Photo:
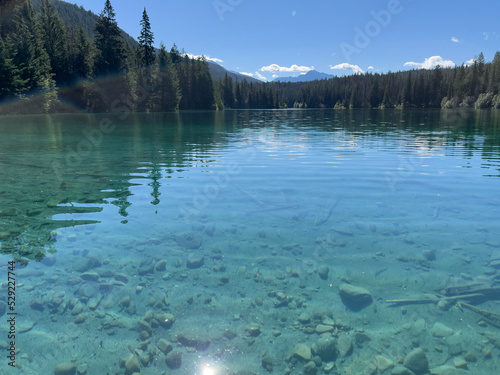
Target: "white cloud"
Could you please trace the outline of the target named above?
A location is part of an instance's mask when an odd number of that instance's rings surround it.
[[[267,71],[272,73],[279,72],[307,72],[311,70],[314,70],[314,66],[310,67],[304,66],[299,66],[295,64],[294,64],[289,67],[284,67],[280,66],[277,64],[272,64],[267,66],[263,66],[260,70],[263,71]]]
[[[371,70],[373,70],[376,69],[372,66],[370,66],[366,69]]]
[[[470,59],[470,60],[466,62],[466,64],[470,64],[471,65],[475,64],[476,61],[478,61],[474,58]]]
[[[453,61],[449,60],[445,60],[440,56],[433,56],[429,58],[426,58],[424,62],[423,63],[411,62],[406,62],[403,66],[410,67],[411,67],[419,69],[432,69],[439,65],[440,67],[445,68],[450,68],[455,67],[455,63]]]
[[[255,78],[261,80],[267,81],[267,78],[262,75],[258,72],[258,71],[254,73],[244,72],[240,72],[238,73],[249,77]],[[276,76],[277,78],[277,75],[273,75],[273,77]]]
[[[460,43],[459,39],[455,38],[457,37],[453,37],[452,36],[451,41],[455,43]]]
[[[255,77],[260,80],[267,81],[267,78],[263,76],[263,75],[258,72],[255,72]]]
[[[280,77],[276,74],[273,74],[272,77],[273,78],[275,78]]]
[[[223,60],[216,58],[212,58],[206,55],[196,55],[188,53],[184,53],[183,57],[184,56],[187,56],[192,59],[197,59],[204,56],[207,61],[211,61],[217,63],[222,63],[223,61]]]
[[[333,66],[330,65],[330,69],[337,70],[335,69],[346,70],[352,70],[353,73],[358,74],[363,74],[364,72],[358,65],[354,65],[347,63],[343,63]]]
[[[490,38],[490,36],[494,36],[497,40],[499,38],[498,34],[495,32],[483,32],[483,35],[485,40],[489,40]]]

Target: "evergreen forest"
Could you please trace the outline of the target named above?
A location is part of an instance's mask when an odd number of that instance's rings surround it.
[[[142,29],[136,41],[120,29],[110,0],[106,0],[102,12],[97,16],[80,7],[59,1],[39,0],[4,1],[1,5],[3,14],[9,13],[9,17],[0,17],[0,114],[36,113],[107,112],[119,111],[142,112],[160,112],[184,110],[310,108],[500,108],[500,52],[496,53],[492,61],[487,63],[482,52],[469,64],[448,68],[423,69],[379,74],[368,73],[306,82],[250,82],[245,79],[233,79],[228,73],[221,80],[211,77],[208,62],[203,58],[192,59],[175,45],[169,49],[162,43],[155,49],[155,37],[146,9],[137,17]]]

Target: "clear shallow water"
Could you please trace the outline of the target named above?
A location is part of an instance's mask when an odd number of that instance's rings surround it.
[[[125,373],[118,363],[131,354],[129,345],[141,361],[141,374],[160,374],[166,371],[200,375],[207,363],[221,374],[246,369],[262,374],[270,361],[275,373],[302,373],[308,361],[293,355],[297,342],[309,347],[318,342],[317,324],[333,327],[333,337],[347,336],[354,341],[352,354],[315,363],[317,374],[327,373],[328,362],[334,362],[332,373],[353,374],[376,365],[375,354],[397,362],[418,345],[427,353],[431,368],[447,363],[455,368],[454,360],[470,352],[478,358],[467,365],[477,373],[496,374],[499,368],[500,330],[482,322],[479,313],[454,306],[446,310],[431,304],[391,307],[385,300],[435,297],[446,286],[478,283],[483,287],[497,287],[500,277],[494,261],[500,258],[500,112],[405,111],[289,111],[239,111],[141,115],[55,116],[7,117],[0,119],[0,168],[0,233],[3,274],[12,255],[28,264],[17,269],[18,325],[23,330],[35,326],[18,336],[20,350],[16,361],[26,373],[52,373],[58,363],[71,361],[92,373]],[[346,305],[339,296],[339,284],[350,283],[370,291],[374,302],[359,310]],[[170,340],[183,359],[179,370],[168,370],[158,339]],[[448,338],[434,335],[432,329],[437,321],[453,330],[450,337],[463,343],[463,350],[453,350]],[[500,313],[497,297],[480,302],[481,309]],[[173,313],[176,322],[170,327],[161,326],[162,313]],[[361,331],[370,338],[369,343],[358,342]],[[210,340],[208,350],[193,344]],[[328,277],[320,277],[322,266],[329,267]],[[54,340],[62,344],[45,347]]]

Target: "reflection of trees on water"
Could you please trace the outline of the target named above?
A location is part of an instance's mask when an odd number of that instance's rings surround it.
[[[271,134],[274,140],[278,140],[290,129],[304,132],[306,139],[310,131],[331,133],[333,141],[338,137],[349,140],[354,146],[362,139],[364,148],[373,138],[384,139],[397,133],[410,134],[427,149],[445,146],[465,158],[480,150],[485,161],[494,160],[499,165],[500,143],[500,111],[399,110],[301,110],[285,111],[246,111],[161,113],[130,115],[76,115],[4,117],[0,119],[0,166],[2,174],[0,181],[0,233],[1,253],[8,254],[19,260],[41,260],[57,240],[56,231],[61,228],[99,222],[99,214],[105,204],[114,204],[124,224],[131,208],[130,196],[134,185],[148,186],[150,190],[150,204],[159,210],[168,197],[161,197],[162,181],[193,166],[206,166],[218,160],[214,150],[224,148],[231,142],[237,142],[246,137],[254,142],[267,141],[251,135]],[[82,220],[79,214],[98,214]],[[108,126],[103,133],[100,126],[104,120]]]
[[[160,189],[161,185],[159,181],[162,177],[160,166],[155,163],[152,167],[150,172],[148,174],[148,178],[152,180],[153,181],[147,185],[151,186],[152,190],[151,195],[153,199],[150,204],[157,205],[161,202],[159,198],[161,194]]]
[[[57,240],[57,229],[99,222],[99,215],[87,215],[101,212],[106,204],[116,205],[124,223],[131,205],[129,199],[132,194],[131,189],[134,185],[150,186],[152,199],[150,203],[156,206],[160,204],[161,180],[174,172],[179,172],[196,162],[196,155],[209,153],[214,141],[216,113],[130,115],[121,121],[118,115],[73,115],[4,117],[0,119],[0,129],[2,136],[0,143],[0,168],[2,175],[0,182],[0,253],[9,254],[23,263],[33,260],[40,261],[48,253],[54,251],[52,247]],[[99,133],[100,123],[104,119],[116,126],[110,133]],[[188,117],[187,124],[183,124],[183,117]]]

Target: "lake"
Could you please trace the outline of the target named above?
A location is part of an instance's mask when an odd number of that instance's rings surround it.
[[[15,365],[25,374],[75,374],[144,374],[347,374],[405,373],[462,374],[499,374],[500,359],[500,111],[444,110],[261,110],[245,111],[33,116],[0,117],[0,231],[2,286],[0,313],[7,329],[7,319],[15,314]],[[15,258],[15,304],[8,304],[8,262]],[[3,328],[0,345],[8,354],[11,341]],[[4,354],[2,368],[10,363]]]

